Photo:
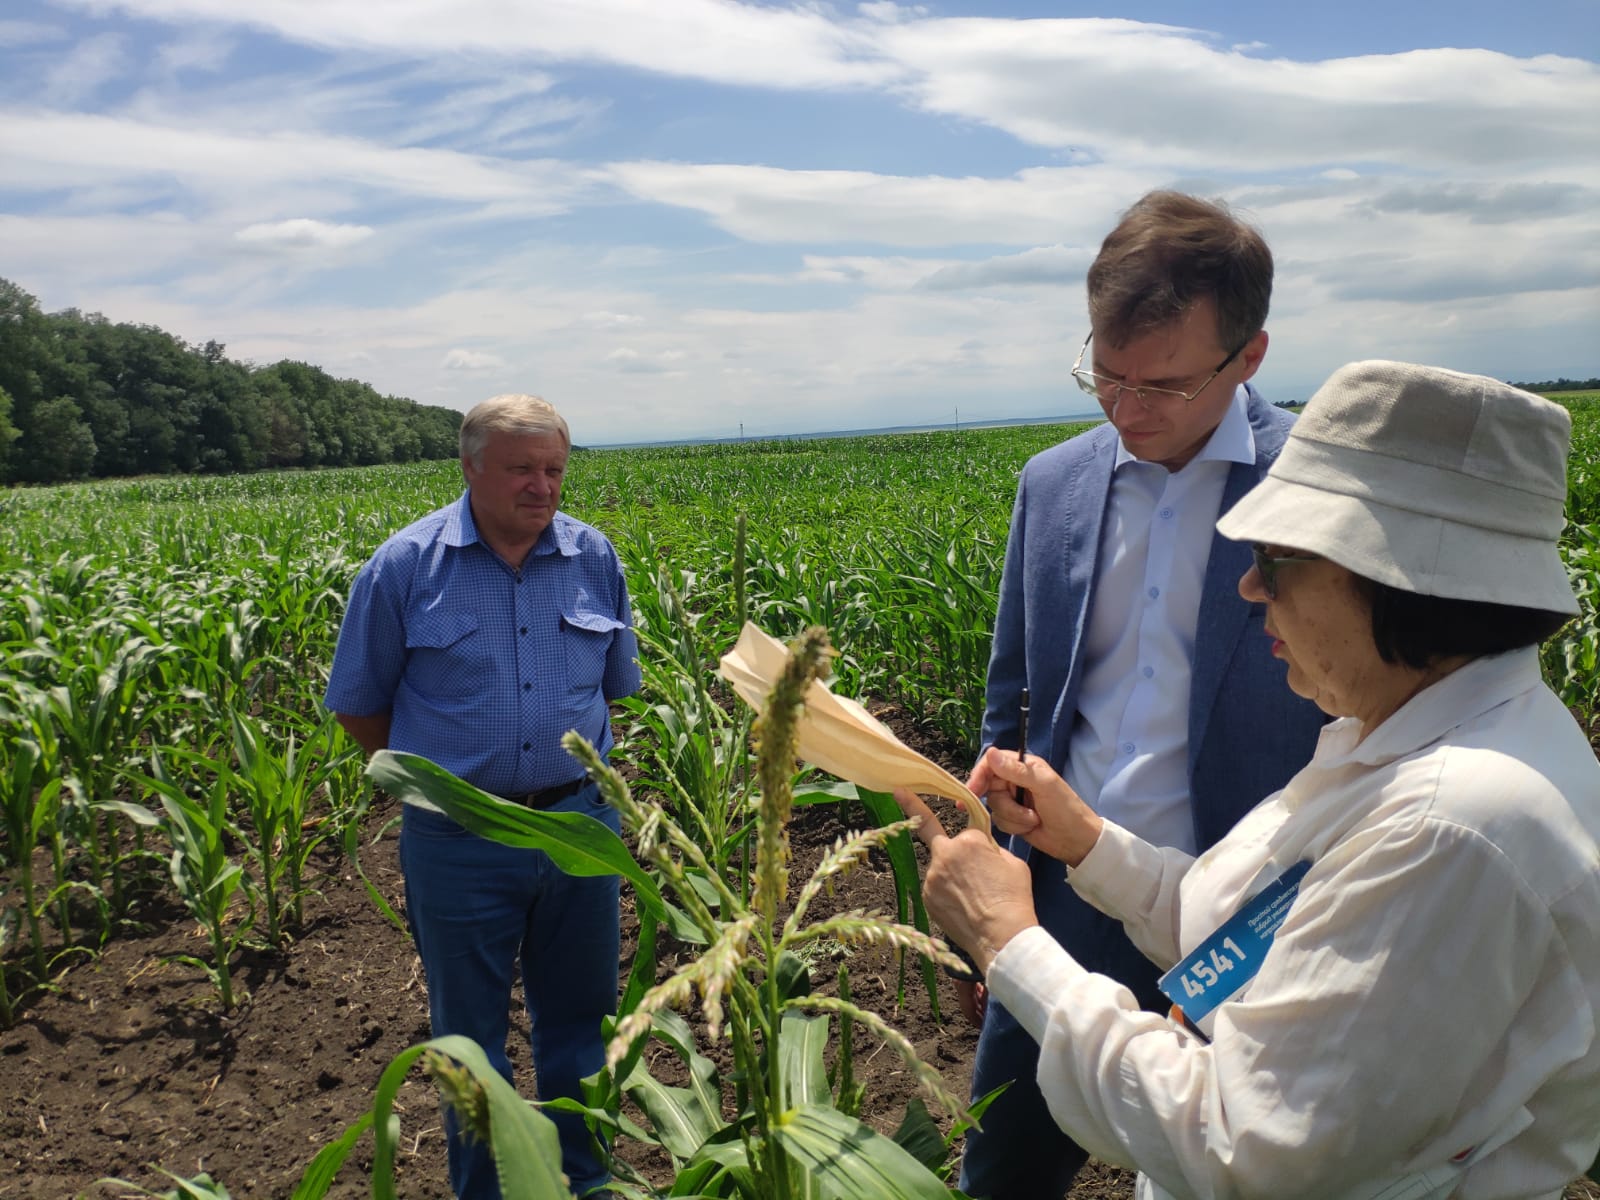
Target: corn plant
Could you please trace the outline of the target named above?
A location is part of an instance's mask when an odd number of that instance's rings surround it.
[[[885,681],[886,691],[952,739],[964,743],[975,754],[985,703],[984,685],[996,610],[1001,549],[974,514],[947,527],[927,525],[889,531],[869,545],[869,552],[876,560],[874,610],[896,615],[875,625],[885,660],[897,666]]]
[[[169,778],[159,758],[152,760],[152,774],[135,777],[158,796],[166,816],[160,825],[172,847],[169,863],[170,877],[183,902],[208,939],[212,957],[210,963],[192,955],[176,955],[171,960],[194,966],[204,971],[216,989],[224,1011],[232,1011],[236,1001],[231,973],[231,956],[253,921],[253,906],[239,922],[231,918],[235,896],[248,900],[243,866],[230,856],[228,840],[228,800],[233,773],[220,763],[208,786],[195,785],[205,800],[191,797],[183,786]]]
[[[66,681],[48,691],[49,709],[59,731],[63,757],[75,784],[66,791],[65,806],[81,846],[86,850],[91,878],[88,884],[99,915],[102,937],[110,936],[113,920],[127,912],[128,892],[125,868],[128,861],[140,862],[142,845],[137,845],[131,857],[121,851],[117,815],[133,816],[140,829],[139,811],[115,799],[124,768],[137,751],[139,735],[146,729],[151,709],[164,703],[158,668],[169,651],[140,637],[129,638],[115,622],[107,619],[81,649],[82,656],[68,673]]]
[[[335,716],[327,712],[302,744],[291,730],[280,750],[264,723],[238,711],[230,712],[233,751],[237,765],[231,776],[249,819],[249,829],[239,831],[258,870],[257,888],[265,918],[265,937],[270,946],[282,945],[285,925],[297,928],[301,921],[307,862],[318,845],[335,831],[330,821],[312,819],[311,801],[358,753],[358,749],[340,734]]]
[[[827,671],[827,634],[814,627],[792,644],[792,660],[756,724],[759,801],[754,892],[747,903],[712,870],[701,844],[657,802],[641,802],[582,738],[569,732],[563,744],[584,764],[635,839],[639,856],[654,867],[709,943],[704,954],[649,991],[617,1023],[608,1048],[606,1070],[592,1082],[590,1120],[617,1128],[620,1096],[627,1093],[655,1115],[655,1131],[647,1136],[672,1154],[680,1183],[704,1195],[738,1195],[774,1200],[803,1196],[944,1196],[945,1187],[927,1166],[838,1107],[821,1062],[829,1018],[845,1018],[887,1043],[931,1094],[959,1118],[966,1110],[900,1033],[849,999],[813,993],[796,967],[797,953],[816,942],[887,946],[951,964],[959,961],[940,941],[924,932],[862,910],[807,922],[809,910],[830,879],[856,866],[909,824],[902,822],[839,839],[795,897],[785,917],[779,911],[789,898],[788,845],[796,728],[807,684]],[[667,1015],[698,994],[710,1039],[728,1036],[738,1082],[731,1113],[715,1073]],[[652,1033],[674,1048],[695,1081],[686,1095],[665,1088],[640,1068],[642,1040]],[[716,907],[703,900],[694,879],[707,879],[718,892]]]
[[[701,617],[686,604],[684,594],[695,584],[692,574],[663,567],[652,573],[651,586],[641,590],[639,633],[642,695],[621,702],[632,719],[617,753],[631,759],[641,772],[641,786],[662,796],[678,820],[695,833],[707,849],[710,869],[726,880],[743,877],[735,865],[748,843],[753,826],[747,784],[749,719],[742,705],[729,711],[708,689],[714,659],[700,633]],[[715,892],[704,887],[701,894],[714,900]]]
[[[231,1194],[226,1187],[211,1178],[210,1173],[203,1172],[186,1179],[164,1169],[156,1168],[174,1182],[175,1187],[159,1193],[121,1179],[107,1178],[97,1181],[100,1185],[117,1186],[132,1189],[133,1194],[158,1200],[232,1200]]]
[[[1569,526],[1563,539],[1562,551],[1569,578],[1579,602],[1580,613],[1542,648],[1542,663],[1546,679],[1564,702],[1591,723],[1600,715],[1600,524],[1575,524]]]
[[[10,744],[12,759],[9,770],[0,770],[0,816],[16,869],[21,902],[21,919],[27,926],[36,981],[42,982],[49,973],[41,920],[44,909],[34,875],[33,852],[40,840],[44,827],[52,822],[61,785],[59,778],[40,781],[41,750],[37,742],[21,737]],[[3,1023],[10,1025],[9,1010]]]
[[[394,1168],[402,1142],[396,1099],[406,1077],[419,1058],[470,1134],[493,1144],[502,1195],[508,1200],[572,1200],[573,1194],[559,1168],[561,1152],[555,1125],[521,1098],[491,1064],[478,1044],[462,1036],[448,1036],[429,1040],[402,1052],[386,1067],[375,1090],[373,1107],[318,1153],[302,1174],[290,1200],[323,1200],[353,1149],[370,1129],[373,1135],[371,1194],[374,1200],[397,1200]],[[204,1174],[187,1181],[163,1170],[179,1189],[159,1194],[164,1200],[229,1200],[227,1189]],[[156,1193],[136,1188],[140,1195],[157,1197]],[[101,1180],[131,1186],[120,1180]]]
[[[54,880],[48,894],[29,903],[29,925],[41,980],[44,972],[41,920],[44,910],[53,911],[63,945],[72,945],[71,911],[67,896],[74,885],[67,874],[68,838],[62,803],[63,792],[76,784],[60,775],[60,745],[46,695],[25,684],[14,684],[6,703],[0,705],[0,715],[7,733],[5,745],[12,760],[12,772],[6,776],[4,803],[9,842],[20,870],[25,862],[27,875],[32,876],[31,850],[43,843],[49,850]],[[24,762],[30,763],[28,780],[23,778]]]
[[[587,1102],[551,1101],[545,1107],[582,1112],[593,1128],[642,1138],[665,1148],[677,1166],[676,1193],[778,1200],[807,1196],[943,1197],[949,1194],[931,1167],[837,1106],[831,1087],[849,1084],[848,1072],[836,1071],[832,1084],[821,1058],[829,1020],[845,1018],[890,1046],[931,1094],[959,1119],[969,1115],[907,1040],[878,1016],[847,999],[812,992],[799,954],[820,942],[910,950],[950,966],[960,961],[930,933],[859,910],[808,922],[808,912],[827,884],[910,827],[903,821],[838,840],[788,906],[788,821],[792,810],[795,731],[806,685],[827,670],[826,632],[812,628],[795,643],[793,661],[756,726],[759,791],[754,890],[747,901],[715,869],[694,831],[686,830],[658,799],[641,802],[583,738],[570,732],[563,741],[619,813],[653,875],[644,874],[608,828],[580,814],[532,812],[481,793],[426,760],[385,751],[374,756],[368,775],[392,794],[423,796],[478,835],[509,844],[545,847],[563,870],[613,870],[634,882],[641,916],[640,950],[608,1046],[606,1068],[588,1083]],[[674,933],[707,946],[695,960],[662,983],[641,990],[655,920],[670,914]],[[672,1011],[698,993],[712,1040],[728,1035],[736,1069],[726,1084]],[[684,1059],[693,1081],[690,1096],[676,1092],[639,1069],[645,1038],[653,1033]],[[624,1118],[620,1108],[625,1094],[656,1113],[650,1131]],[[641,1180],[624,1178],[613,1186],[636,1198],[649,1194]],[[667,905],[657,877],[682,908]]]

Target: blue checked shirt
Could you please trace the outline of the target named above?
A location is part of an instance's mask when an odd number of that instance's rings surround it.
[[[328,709],[354,717],[391,713],[389,748],[422,755],[485,791],[509,796],[567,783],[583,774],[580,765],[558,743],[573,728],[606,754],[613,745],[606,702],[634,693],[641,681],[628,592],[616,551],[599,531],[558,511],[518,571],[511,568],[480,540],[465,495],[390,537],[358,573],[342,625],[325,700]]]

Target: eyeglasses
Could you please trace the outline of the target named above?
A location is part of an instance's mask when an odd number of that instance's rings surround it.
[[[1141,403],[1172,402],[1183,401],[1186,405],[1199,395],[1227,366],[1231,364],[1249,343],[1248,339],[1233,351],[1191,392],[1185,393],[1175,389],[1145,386],[1131,387],[1119,381],[1095,374],[1083,368],[1084,357],[1093,335],[1092,330],[1080,350],[1071,372],[1074,379],[1083,391],[1106,403],[1115,403],[1123,391],[1132,392]]]
[[[1255,568],[1261,577],[1263,588],[1268,599],[1277,599],[1277,572],[1282,564],[1318,561],[1322,556],[1304,553],[1288,555],[1275,555],[1271,553],[1271,547],[1261,543],[1252,543],[1251,548]]]

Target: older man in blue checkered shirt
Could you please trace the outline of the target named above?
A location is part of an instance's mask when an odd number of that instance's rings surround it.
[[[341,631],[325,703],[369,754],[383,747],[423,755],[480,788],[534,808],[585,812],[617,829],[617,818],[558,740],[574,728],[605,754],[613,745],[607,702],[634,693],[641,681],[627,589],[616,551],[599,531],[557,510],[571,443],[566,423],[551,405],[536,397],[509,394],[480,403],[464,418],[459,443],[467,489],[461,498],[388,538],[357,576]],[[474,836],[430,806],[412,803],[404,811],[400,847],[408,917],[426,974],[432,1033],[470,1035],[510,1080],[506,1043],[513,971],[521,970],[540,1099],[580,1095],[579,1080],[603,1065],[600,1021],[616,1009],[619,933],[617,877],[583,879],[562,875],[542,852],[510,848]],[[461,1138],[448,1114],[450,1184],[461,1200],[497,1200],[501,1192],[488,1148]],[[609,1180],[580,1119],[557,1113],[565,1172],[580,1194]]]

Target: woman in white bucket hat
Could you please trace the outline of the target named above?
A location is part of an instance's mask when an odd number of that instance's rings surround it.
[[[1200,859],[1144,843],[1088,809],[1044,762],[990,749],[971,782],[989,797],[995,825],[1066,863],[1073,888],[1124,923],[1134,941],[1167,972],[1170,1018],[1143,1012],[1115,982],[1086,972],[1035,923],[1027,867],[976,830],[949,839],[917,796],[897,794],[931,849],[926,891],[931,911],[987,974],[989,987],[1041,1043],[1039,1083],[1060,1126],[1104,1161],[1139,1167],[1141,1197],[1554,1198],[1593,1161],[1600,1142],[1600,765],[1575,722],[1541,680],[1536,647],[1578,610],[1559,554],[1570,421],[1560,406],[1487,378],[1408,364],[1364,361],[1338,370],[1311,400],[1267,478],[1217,523],[1224,536],[1254,542],[1257,563],[1241,580],[1293,688],[1333,716],[1309,765]]]

